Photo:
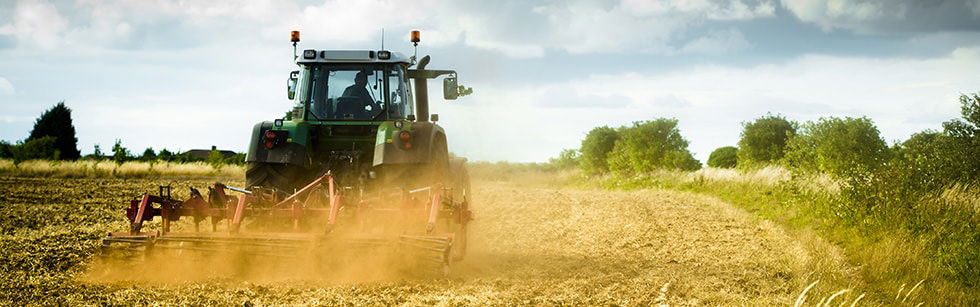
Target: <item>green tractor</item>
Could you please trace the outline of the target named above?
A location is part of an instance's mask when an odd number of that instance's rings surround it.
[[[398,260],[411,259],[412,267],[429,267],[446,275],[451,264],[462,259],[466,252],[468,223],[472,218],[470,207],[470,185],[464,159],[449,156],[445,130],[437,124],[438,116],[429,112],[427,80],[444,76],[443,95],[449,100],[471,93],[471,89],[458,85],[456,71],[425,69],[431,58],[426,56],[416,63],[415,58],[386,50],[304,50],[300,56],[294,54],[300,33],[293,31],[294,58],[299,69],[290,73],[287,85],[288,96],[294,103],[293,109],[282,118],[254,125],[247,155],[246,188],[238,188],[216,183],[204,193],[192,187],[189,199],[179,200],[172,198],[169,186],[161,186],[158,195],[145,194],[130,201],[126,216],[130,223],[129,231],[109,233],[103,240],[104,256],[117,254],[180,258],[191,252],[247,254],[259,257],[304,257],[312,263],[322,263],[324,259],[336,260],[342,255],[358,258],[378,252],[359,252],[364,248],[393,247]],[[418,31],[413,31],[411,40],[418,46]],[[211,224],[211,232],[201,228],[201,224]],[[159,217],[162,223],[144,225]]]
[[[254,126],[247,155],[246,189],[271,189],[287,194],[297,191],[313,180],[327,174],[332,176],[350,201],[362,202],[394,193],[412,193],[428,189],[441,189],[446,209],[464,216],[455,217],[457,224],[444,231],[456,232],[454,258],[461,258],[465,248],[465,225],[469,215],[469,180],[464,159],[450,156],[445,129],[437,124],[438,115],[429,113],[427,81],[443,76],[443,98],[450,100],[472,93],[472,89],[458,85],[456,71],[426,69],[431,57],[425,56],[416,62],[416,57],[386,50],[322,50],[308,49],[294,57],[299,69],[291,72],[287,81],[288,97],[295,105],[283,118],[259,123]],[[412,41],[417,48],[419,33],[413,30]],[[294,32],[294,53],[299,34]]]
[[[444,99],[453,100],[472,91],[456,84],[456,72],[451,70],[427,70],[428,55],[413,66],[413,60],[399,53],[387,51],[314,50],[308,48],[296,62],[301,69],[291,72],[288,81],[288,96],[294,103],[294,108],[284,118],[259,123],[254,126],[247,155],[247,187],[266,187],[291,192],[327,172],[331,172],[340,181],[366,192],[376,188],[397,185],[405,187],[422,186],[462,176],[464,159],[449,157],[445,130],[437,124],[438,114],[429,114],[427,80],[444,75]],[[414,81],[414,94],[411,88],[410,81]]]

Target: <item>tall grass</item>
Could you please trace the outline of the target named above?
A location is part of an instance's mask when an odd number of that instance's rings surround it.
[[[516,184],[556,187],[572,185],[576,181],[582,180],[582,177],[577,170],[561,169],[555,168],[548,164],[530,163],[488,162],[479,162],[468,162],[467,167],[470,177],[474,180],[505,182]]]
[[[42,177],[81,178],[138,178],[163,176],[170,177],[209,177],[232,178],[243,178],[245,171],[244,166],[236,165],[224,165],[216,167],[203,162],[178,163],[170,162],[147,162],[131,161],[120,164],[110,161],[95,161],[91,160],[63,161],[31,160],[15,164],[12,160],[0,160],[0,175],[7,176]]]
[[[721,183],[724,182],[738,182],[765,185],[772,185],[792,179],[791,174],[787,169],[777,166],[766,166],[768,167],[747,171],[743,171],[727,168],[705,168],[689,173],[685,173],[687,177],[685,181],[690,182],[696,181]]]

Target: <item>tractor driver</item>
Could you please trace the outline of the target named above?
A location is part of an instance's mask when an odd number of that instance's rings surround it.
[[[381,106],[374,100],[366,87],[368,82],[368,74],[364,71],[360,71],[355,76],[353,85],[347,87],[344,91],[342,96],[346,96],[359,98],[360,102],[365,106],[371,106],[370,114],[376,114],[381,110]]]

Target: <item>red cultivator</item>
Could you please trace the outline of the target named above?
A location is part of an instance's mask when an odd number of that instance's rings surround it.
[[[168,251],[233,252],[247,255],[289,257],[328,254],[337,248],[378,247],[395,247],[397,257],[412,258],[410,263],[419,264],[445,274],[453,261],[461,259],[466,249],[466,227],[471,218],[465,193],[456,193],[438,186],[410,190],[394,189],[367,198],[362,192],[347,188],[340,188],[328,172],[291,195],[259,188],[250,191],[214,183],[206,198],[197,190],[192,188],[190,198],[183,201],[172,199],[169,186],[160,186],[159,195],[145,194],[131,202],[126,214],[130,222],[130,231],[110,233],[102,240],[106,253],[125,251],[147,253]],[[187,218],[193,223],[193,232],[174,232],[175,222]],[[157,217],[162,218],[158,231],[144,231],[144,224]],[[210,231],[201,231],[200,224],[206,220],[210,222]],[[229,195],[226,191],[238,192],[237,196]],[[180,226],[191,228],[185,221]]]

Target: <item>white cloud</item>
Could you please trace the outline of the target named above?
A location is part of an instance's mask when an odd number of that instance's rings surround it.
[[[10,95],[14,93],[15,89],[12,83],[8,80],[6,78],[0,77],[0,95]]]
[[[67,29],[68,23],[59,13],[58,9],[53,5],[42,0],[19,0],[16,5],[13,14],[12,21],[6,24],[0,25],[0,35],[6,35],[13,36],[21,44],[36,47],[45,50],[50,50],[61,46],[60,34]]]
[[[685,42],[697,41],[700,37],[691,37],[691,27],[702,27],[709,21],[741,21],[774,16],[774,6],[771,1],[719,0],[673,1],[647,1],[627,0],[607,2],[577,1],[551,1],[536,3],[514,0],[496,2],[428,0],[411,2],[382,0],[328,0],[312,5],[303,5],[288,1],[160,1],[78,0],[72,5],[54,6],[41,0],[22,0],[17,4],[12,23],[0,24],[0,35],[15,35],[19,48],[53,50],[60,47],[92,53],[146,49],[176,49],[211,44],[231,45],[229,40],[243,37],[268,43],[281,40],[289,30],[302,30],[304,41],[341,48],[357,48],[378,43],[382,26],[388,30],[390,40],[399,39],[410,29],[425,29],[425,45],[436,48],[456,44],[496,51],[510,58],[541,58],[550,49],[577,54],[640,52],[655,54],[677,54]],[[714,49],[711,53],[718,54],[738,49]]]
[[[979,17],[980,17],[980,0],[970,0],[966,3],[972,12],[974,16]]]
[[[826,31],[837,29],[851,30],[861,33],[890,32],[946,31],[959,30],[974,31],[980,27],[980,10],[977,0],[928,1],[910,0],[829,0],[825,1],[811,0],[782,0],[782,5],[802,21],[814,24]]]
[[[418,2],[329,0],[320,5],[302,7],[300,16],[287,26],[309,29],[313,39],[342,44],[370,42],[377,40],[382,25],[389,29],[418,28],[425,30],[434,48],[458,42],[474,47],[497,51],[511,58],[530,58],[543,56],[547,50],[562,50],[574,54],[640,52],[660,54],[677,53],[677,48],[672,41],[678,33],[709,20],[747,20],[774,16],[774,6],[769,0],[750,4],[739,0],[719,1],[632,1],[601,3],[586,1],[551,1],[541,4],[521,1],[481,2],[446,2],[439,0]],[[288,27],[280,24],[277,29]]]
[[[572,53],[617,53],[638,51],[657,54],[672,54],[678,51],[673,42],[684,30],[709,20],[746,20],[773,16],[774,8],[771,2],[762,2],[753,7],[741,1],[687,1],[683,2],[669,1],[635,1],[627,0],[608,8],[595,3],[556,3],[536,8],[534,12],[540,14],[549,21],[549,28],[544,30],[541,36],[547,47],[565,50]],[[715,49],[710,53],[723,53],[735,50],[729,49]],[[717,45],[714,47],[732,47],[728,45]]]
[[[707,15],[709,19],[716,20],[746,20],[774,16],[775,6],[769,1],[759,3],[754,8],[745,3],[740,1],[730,1],[728,7],[719,7],[713,10],[710,10]]]
[[[428,9],[432,7],[432,1],[416,1],[410,2],[378,0],[357,1],[347,0],[327,1],[320,5],[303,7],[299,18],[291,22],[295,26],[301,26],[313,39],[343,43],[354,42],[375,42],[380,40],[379,34],[382,27],[405,27],[427,19],[433,17]]]
[[[740,31],[733,29],[729,29],[725,31],[711,31],[706,35],[685,44],[679,51],[680,53],[705,54],[712,54],[716,55],[734,51],[744,50],[752,46],[744,37]]]
[[[797,16],[801,20],[805,22],[815,23],[825,30],[830,30],[836,28],[851,28],[858,27],[865,23],[874,19],[881,18],[884,14],[883,10],[885,0],[864,1],[858,0],[838,0],[822,1],[800,0],[783,0],[783,5]]]

